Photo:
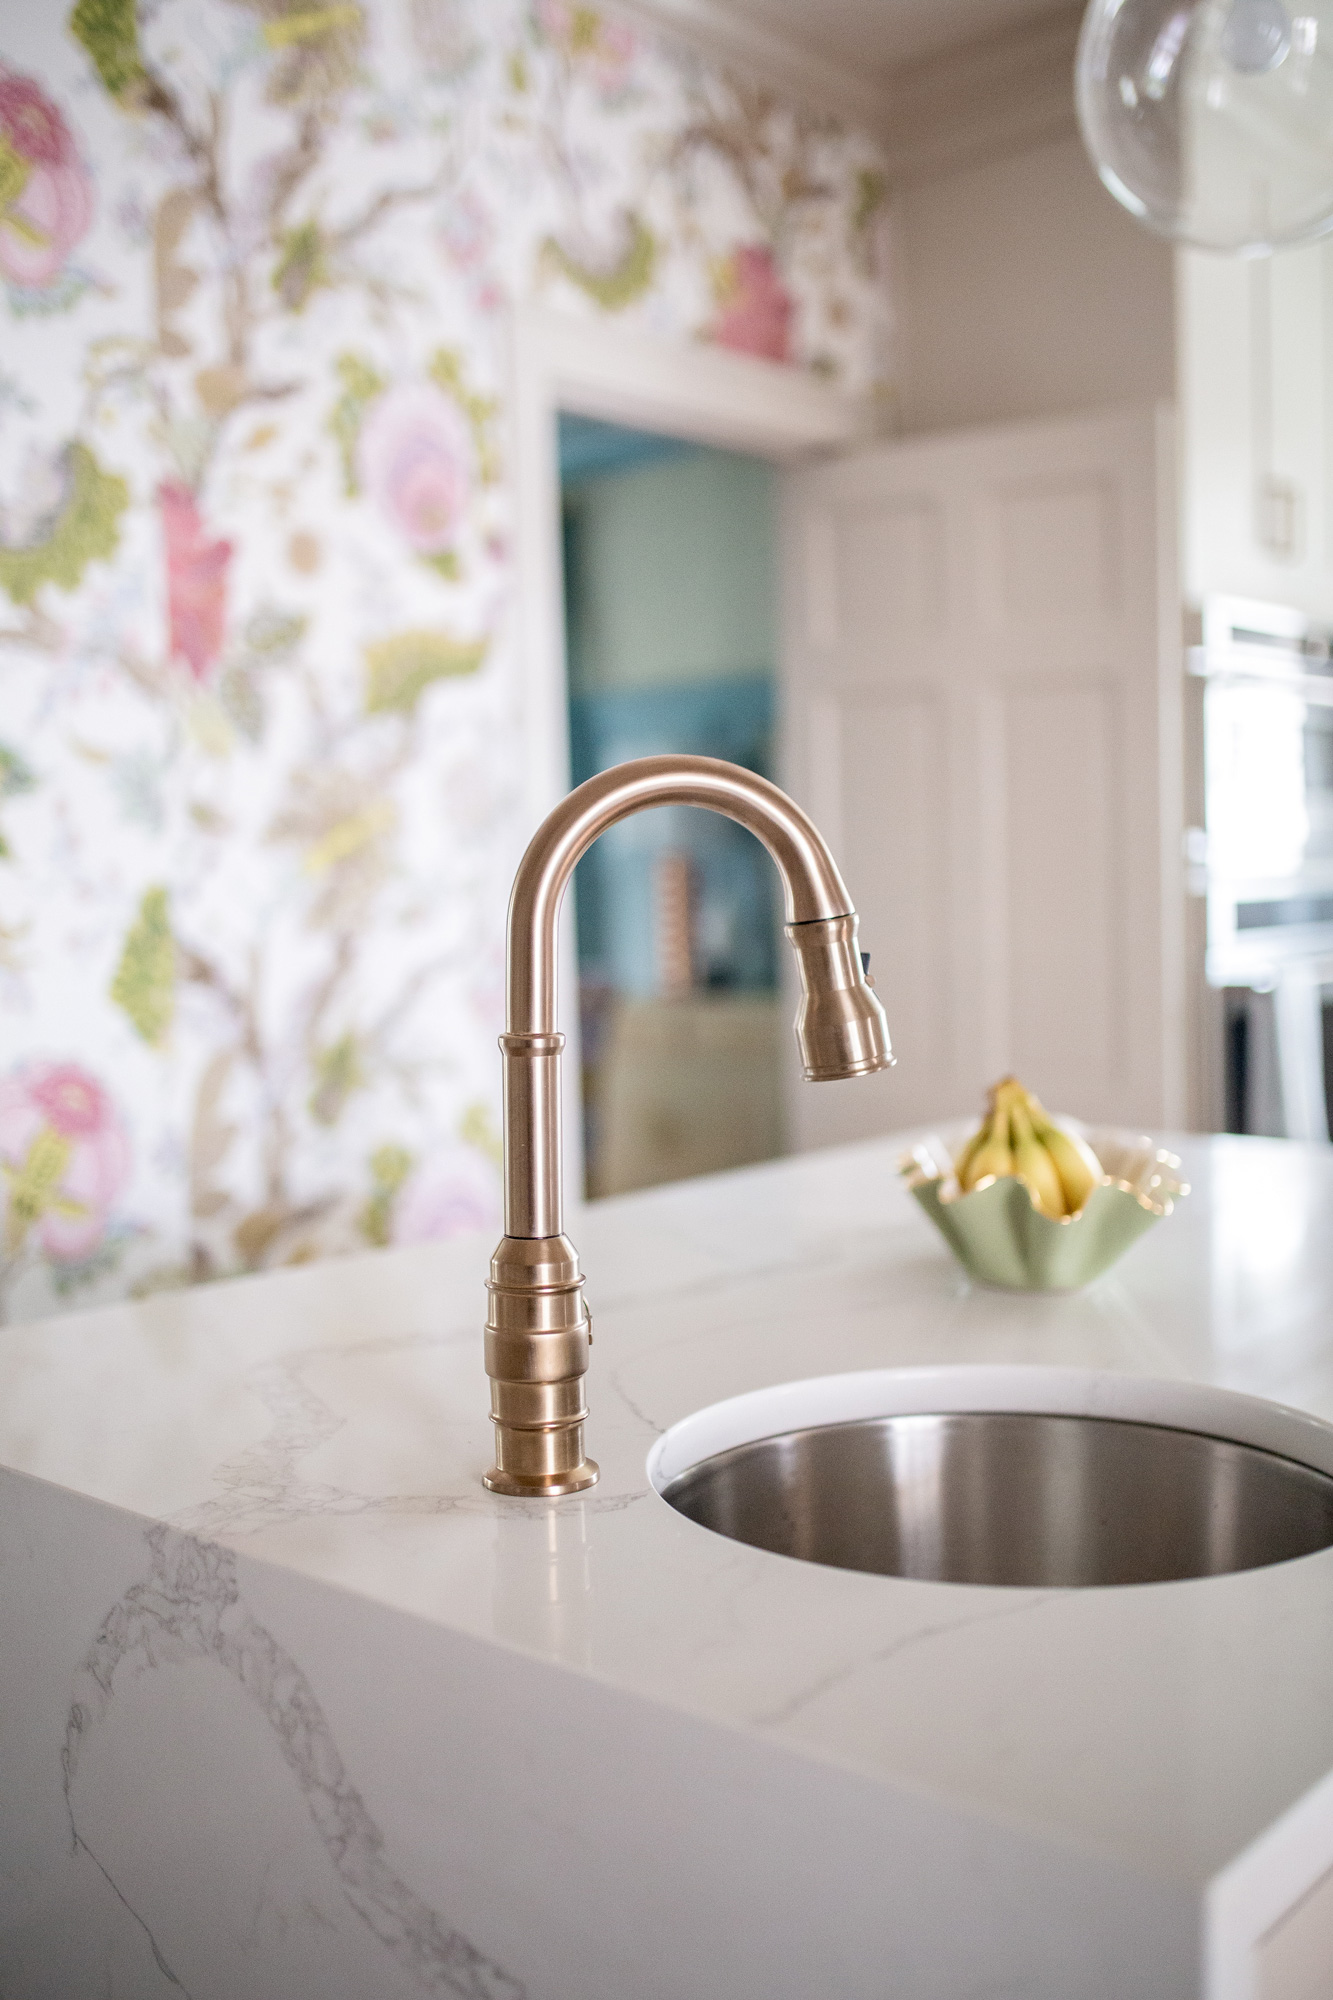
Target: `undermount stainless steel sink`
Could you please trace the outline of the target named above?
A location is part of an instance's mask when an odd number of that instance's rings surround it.
[[[890,1576],[952,1583],[1059,1588],[1168,1582],[1266,1566],[1333,1547],[1333,1476],[1274,1450],[1200,1431],[1123,1418],[1017,1409],[918,1411],[820,1423],[742,1442],[703,1459],[658,1485],[664,1499],[690,1520],[740,1542],[805,1561]]]

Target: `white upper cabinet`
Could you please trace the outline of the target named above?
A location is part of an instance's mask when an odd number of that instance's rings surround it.
[[[784,513],[786,769],[794,790],[832,842],[861,915],[862,940],[888,1012],[899,1067],[883,1079],[799,1088],[791,1097],[792,1140],[799,1148],[979,1111],[985,1086],[1012,1068],[1054,1109],[1114,1123],[1160,1125],[1181,1117],[1180,646],[1174,539],[1174,430],[1164,410],[1145,408],[876,445],[788,477]]]
[[[1212,592],[1283,602],[1322,620],[1333,616],[1333,244],[1327,241],[1249,262],[1184,251],[1178,258],[1178,327],[1184,506],[1183,582],[1187,601],[1196,606]]]

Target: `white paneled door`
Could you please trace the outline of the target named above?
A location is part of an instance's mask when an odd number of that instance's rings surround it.
[[[789,785],[833,843],[862,918],[861,931],[889,1016],[899,1067],[882,1079],[793,1089],[790,1125],[799,1148],[977,1111],[988,1083],[1012,1069],[1054,1110],[1151,1129],[1183,1119],[1180,611],[1175,562],[1174,452],[1170,411],[1146,408],[876,445],[787,476],[784,519],[785,770]]]

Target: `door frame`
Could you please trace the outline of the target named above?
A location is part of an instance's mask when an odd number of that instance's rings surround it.
[[[510,323],[508,433],[514,513],[515,624],[525,759],[522,814],[526,837],[569,789],[568,681],[560,523],[561,498],[556,423],[560,411],[653,431],[790,465],[870,440],[875,432],[870,405],[794,367],[686,339],[672,339],[535,307],[516,308]],[[564,1067],[564,1162],[567,1198],[582,1199],[581,1072],[577,1015],[565,1004],[563,1024],[569,1058]],[[560,982],[566,994],[574,990],[575,956],[572,911],[567,898],[559,949]]]
[[[790,464],[868,439],[873,435],[869,405],[792,367],[684,339],[669,339],[536,308],[521,308],[512,317],[510,348],[510,458],[515,511],[515,605],[527,747],[525,807],[532,829],[569,788],[569,773],[563,583],[559,527],[560,491],[555,421],[561,410]]]

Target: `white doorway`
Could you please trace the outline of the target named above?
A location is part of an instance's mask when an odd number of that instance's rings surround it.
[[[1056,1112],[1143,1130],[1180,1125],[1185,1113],[1182,638],[1175,556],[1174,434],[1169,408],[1147,405],[875,444],[791,477],[786,483],[784,692],[789,734],[788,780],[839,856],[870,944],[900,1066],[882,1083],[833,1083],[793,1099],[793,1149],[870,1137],[892,1128],[978,1114],[988,1085],[1013,1070]]]

